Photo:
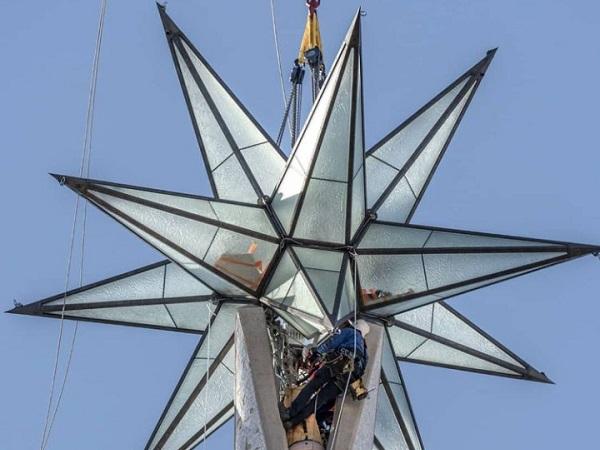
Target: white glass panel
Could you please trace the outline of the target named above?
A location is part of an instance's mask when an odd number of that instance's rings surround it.
[[[299,310],[317,317],[323,317],[323,314],[303,275],[299,272],[291,286],[284,303],[286,306],[290,306]]]
[[[72,310],[65,311],[65,316],[70,317],[86,318],[119,322],[128,322],[136,324],[152,325],[172,328],[176,327],[175,326],[163,304],[159,305],[133,306]],[[61,311],[58,311],[49,313],[59,316],[61,315]]]
[[[191,264],[183,264],[183,266],[199,279],[201,280],[216,291],[224,295],[235,296],[249,297],[249,294],[233,284],[225,280],[216,274],[197,264],[193,263]]]
[[[185,42],[181,41],[193,64],[200,78],[204,84],[219,113],[225,122],[237,145],[241,148],[256,144],[260,142],[264,142],[266,138],[247,115],[236,103],[231,96],[202,62],[191,50]]]
[[[128,216],[162,236],[174,244],[184,249],[199,258],[202,258],[207,249],[211,239],[217,229],[215,226],[210,225],[163,211],[153,208],[94,191],[90,191],[96,196]]]
[[[429,308],[434,307],[435,311],[433,321],[433,333],[445,338],[466,346],[483,353],[489,355],[517,366],[523,367],[523,365],[503,351],[495,344],[468,324],[447,309],[440,303],[434,305],[430,305]]]
[[[246,174],[243,170],[236,156],[233,155],[224,162],[212,172],[213,177],[218,190],[219,198],[249,203],[253,205],[257,203],[258,197],[251,184]]]
[[[333,310],[339,277],[339,272],[334,272],[312,269],[306,269],[307,274],[311,282],[315,288],[322,302],[329,312],[333,312]]]
[[[422,263],[421,255],[361,255],[357,258],[363,296],[363,301],[366,306],[381,301],[390,296],[399,296],[410,295],[427,289]],[[369,295],[370,291],[382,291],[375,297]]]
[[[503,367],[481,359],[437,342],[428,340],[411,354],[409,357],[411,360],[435,363],[473,369],[482,370],[505,374],[520,375],[519,373],[510,370]]]
[[[323,327],[316,328],[311,324],[292,314],[282,309],[276,308],[277,313],[287,322],[294,328],[306,337],[312,336],[316,333],[323,331]]]
[[[173,432],[167,440],[161,450],[178,450],[191,438],[197,433],[203,431],[204,424],[209,422],[215,415],[226,407],[229,403],[233,401],[234,391],[234,378],[232,373],[228,369],[220,364],[210,376],[208,381],[175,428]]]
[[[232,149],[227,140],[223,132],[195,81],[177,47],[175,47],[175,51],[177,58],[188,94],[194,115],[201,137],[203,146],[211,169],[215,167],[226,159],[232,153]]]
[[[267,292],[266,296],[274,300],[278,300],[282,302],[290,288],[292,282],[298,271],[290,256],[288,251],[286,251],[281,258],[278,264],[274,274],[268,285],[266,292]]]
[[[165,265],[159,267],[132,275],[74,294],[66,296],[66,304],[81,304],[110,301],[131,300],[139,300],[151,298],[162,298],[163,294],[163,284]],[[44,305],[62,305],[64,300],[62,296],[61,298],[47,303]]]
[[[391,384],[390,387],[393,395],[393,399],[400,412],[401,418],[405,425],[408,431],[408,437],[412,444],[415,450],[422,450],[422,448],[414,419],[406,393],[401,385]]]
[[[347,185],[342,183],[311,179],[309,183],[294,235],[296,237],[322,241],[343,243],[345,239],[346,201]]]
[[[344,282],[341,294],[340,305],[337,318],[338,320],[358,308],[358,306],[356,303],[356,293],[357,289],[356,280],[352,272],[350,263],[347,267],[344,279]]]
[[[228,421],[233,417],[235,412],[235,408],[231,406],[230,410],[225,413],[219,420],[215,422],[213,426],[207,428],[206,435],[210,437],[211,434]],[[193,449],[200,444],[204,442],[204,437],[199,437],[195,442],[188,447],[189,449]],[[202,447],[199,447],[198,450],[203,450]]]
[[[367,190],[367,198],[368,206],[371,208],[399,172],[395,169],[380,161],[376,158],[372,156],[367,156],[365,159]]]
[[[274,210],[285,229],[289,232],[291,228],[291,224],[294,216],[294,212],[298,198],[304,187],[306,175],[300,165],[296,160],[292,160],[288,166],[281,184],[277,192],[274,197],[272,204]]]
[[[355,177],[359,169],[363,166],[364,160],[364,150],[363,127],[362,91],[361,69],[359,65],[358,71],[357,92],[355,123],[354,159],[354,165],[353,174]],[[360,56],[357,61],[360,65]]]
[[[217,202],[211,202],[218,219],[223,223],[237,226],[242,228],[249,229],[264,234],[276,237],[277,235],[270,222],[265,212],[262,208]]]
[[[388,328],[390,336],[391,342],[397,357],[408,357],[421,345],[427,340],[427,338],[396,326]]]
[[[561,253],[482,253],[478,254],[430,254],[424,255],[425,266],[430,290],[447,285],[460,282],[506,270],[514,269],[525,265],[537,263],[563,255]]]
[[[380,220],[398,222],[402,223],[406,221],[413,207],[416,200],[416,197],[410,185],[404,176],[396,185],[392,191],[387,197],[383,203],[377,211],[377,215]]]
[[[393,412],[390,401],[384,388],[381,385],[379,388],[376,415],[375,436],[382,445],[385,450],[409,450],[410,448],[406,442],[405,438]]]
[[[394,318],[405,323],[429,332],[432,332],[432,324],[434,308],[434,305],[430,304],[431,305],[426,305],[398,315]]]
[[[209,319],[214,312],[215,306],[208,302],[195,302],[191,303],[174,303],[165,305],[178,328],[190,329],[191,330],[203,331],[207,326]]]
[[[371,223],[359,244],[359,248],[422,248],[431,233],[429,230],[414,228]]]
[[[336,97],[333,103],[332,110],[324,132],[324,136],[319,150],[312,177],[342,181],[348,181],[349,164],[351,115],[352,103],[352,83],[353,73],[354,51],[352,50],[349,57]]]
[[[167,298],[176,297],[199,296],[210,295],[213,291],[181,268],[175,264],[168,264],[166,267],[166,277],[164,291],[164,297]]]
[[[364,170],[361,168],[356,175],[353,181],[352,188],[351,228],[350,231],[351,238],[353,236],[362,222],[365,216],[365,189]]]
[[[430,303],[439,301],[440,297],[436,295],[425,295],[425,296],[403,301],[385,306],[385,301],[380,308],[377,308],[369,312],[383,317],[398,314],[408,310],[411,310],[415,308],[421,307]]]
[[[265,272],[277,247],[275,244],[220,228],[217,233],[206,255],[205,262],[212,265],[221,272],[253,289],[257,288]]]
[[[215,220],[216,218],[210,206],[209,201],[183,195],[162,193],[153,192],[140,189],[130,188],[108,185],[101,185],[107,188],[119,192],[157,203],[163,205],[178,209]]]
[[[471,247],[504,247],[544,246],[555,245],[550,243],[525,240],[494,237],[482,235],[465,233],[456,233],[450,232],[434,231],[427,243],[426,247],[434,248]]]
[[[374,155],[390,164],[400,170],[410,157],[419,146],[456,97],[470,78],[467,77],[441,98],[409,123],[390,139],[373,153]]]
[[[269,142],[242,149],[241,153],[255,177],[265,195],[271,196],[283,172],[286,163]]]
[[[294,250],[300,262],[305,268],[309,268],[332,271],[339,272],[341,267],[343,256],[343,252],[327,251],[298,247],[294,247]]]

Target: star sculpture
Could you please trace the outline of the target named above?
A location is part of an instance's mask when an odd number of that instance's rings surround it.
[[[237,99],[160,5],[159,10],[214,196],[203,197],[94,180],[55,175],[63,183],[167,256],[167,260],[12,310],[16,313],[145,327],[203,334],[146,447],[150,450],[191,449],[234,416],[234,320],[237,307],[249,304],[263,304],[306,337],[321,335],[355,316],[386,323],[376,420],[374,448],[422,450],[423,446],[397,361],[407,361],[549,383],[549,379],[444,303],[444,299],[599,251],[595,246],[414,225],[410,221],[496,50],[493,50],[368,151],[364,152],[360,12],[355,17],[291,155],[288,159]]]

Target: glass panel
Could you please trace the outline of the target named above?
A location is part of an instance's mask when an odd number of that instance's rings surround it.
[[[164,450],[179,450],[190,439],[203,432],[204,424],[209,422],[217,413],[224,409],[227,405],[233,401],[234,393],[234,377],[232,373],[221,364],[216,369],[210,376],[205,386],[195,399],[161,449]]]
[[[242,148],[262,142],[266,141],[266,137],[261,133],[253,122],[234,100],[229,93],[208,69],[204,63],[194,54],[184,41],[181,41],[192,62],[201,80],[204,84],[209,94],[227,127],[239,147]]]
[[[430,304],[406,312],[395,316],[395,319],[418,328],[419,328],[428,332],[432,332],[432,325],[434,309],[434,305]]]
[[[234,154],[212,172],[218,192],[219,198],[244,202],[255,205],[258,200],[258,196],[250,183],[248,177],[241,167],[237,158]]]
[[[270,222],[263,208],[238,205],[213,201],[211,204],[219,220],[224,223],[233,225],[271,236],[278,237]]]
[[[190,367],[184,375],[181,383],[165,415],[149,448],[155,448],[162,436],[178,413],[184,404],[190,397],[213,360],[221,351],[229,340],[233,335],[235,323],[235,314],[239,305],[228,304],[224,304],[220,309],[211,327],[210,340],[210,347],[208,344],[208,337],[204,340],[202,345],[194,357]],[[199,420],[197,425],[196,430],[200,430],[203,426],[204,422]],[[227,371],[224,365],[219,365],[220,369]],[[229,392],[226,387],[224,393]],[[233,378],[231,383],[233,387]],[[173,436],[178,433],[173,433]],[[186,438],[187,440],[191,435]]]
[[[351,50],[337,94],[333,104],[330,116],[325,129],[323,139],[318,154],[312,177],[334,180],[348,182],[349,163],[351,115],[352,103],[352,86],[354,55],[354,50]]]
[[[298,273],[295,278],[283,303],[287,306],[290,306],[294,308],[317,317],[323,317],[323,313],[319,307],[318,303],[308,285],[302,273]]]
[[[207,157],[211,170],[222,162],[232,153],[232,149],[223,132],[208,105],[201,91],[198,87],[194,78],[178,49],[175,45],[175,52],[181,71],[197,125],[202,140],[201,144]]]
[[[363,118],[362,95],[361,67],[360,54],[359,55],[358,62],[359,66],[358,70],[357,87],[355,123],[354,157],[354,164],[353,175],[355,176],[364,163],[364,147],[363,124],[364,116]]]
[[[414,449],[417,450],[422,450],[421,444],[413,415],[411,410],[410,405],[405,389],[400,385],[394,384],[390,384],[390,389],[392,392],[393,399],[401,415],[401,419],[405,425],[408,431],[408,438],[411,442]]]
[[[195,276],[216,291],[224,295],[243,297],[250,297],[250,295],[238,287],[205,268],[194,263],[189,264],[184,264],[184,267],[188,270]]]
[[[241,150],[241,152],[249,167],[254,175],[264,194],[271,196],[283,172],[286,163],[283,159],[270,143],[264,143]]]
[[[376,415],[375,436],[385,450],[409,450],[410,448],[406,442],[405,438],[393,412],[388,396],[383,386],[380,386],[378,392],[378,398]]]
[[[286,251],[282,256],[275,270],[275,272],[267,287],[266,292],[267,292],[266,297],[275,300],[283,301],[298,270],[294,263],[289,255],[289,251]]]
[[[356,303],[356,294],[357,290],[356,280],[352,272],[352,267],[350,263],[347,265],[341,294],[340,305],[337,319],[339,320],[346,315],[358,309],[358,305]]]
[[[163,285],[165,265],[161,266],[109,282],[103,283],[96,287],[90,288],[78,293],[66,296],[66,304],[81,304],[110,301],[131,300],[141,300],[151,298],[162,298],[163,294]],[[64,300],[62,296],[56,300],[45,303],[45,305],[62,305]]]
[[[199,258],[202,258],[208,247],[208,245],[217,228],[213,226],[180,216],[143,205],[94,191],[90,190],[94,195],[109,204],[113,207],[162,236],[174,244],[184,249]],[[129,223],[125,223],[129,228]]]
[[[322,330],[316,328],[307,322],[282,309],[276,308],[277,313],[287,322],[294,328],[306,337],[311,337]]]
[[[295,149],[277,192],[273,200],[272,205],[284,227],[289,233],[299,193],[304,189],[306,175],[309,171],[320,136],[323,129],[323,123],[327,115],[339,74],[341,64],[336,62],[332,71],[326,80],[325,84],[321,90],[317,100],[313,105],[312,109]]]
[[[454,366],[461,368],[465,368],[488,371],[503,374],[520,375],[519,373],[468,354],[461,351],[434,341],[428,340],[411,354],[408,358],[412,360]]]
[[[431,231],[423,229],[373,223],[369,225],[365,234],[361,240],[358,248],[422,248],[429,238]]]
[[[210,246],[204,261],[212,265],[221,272],[254,290],[258,287],[278,245],[275,244],[220,228]]]
[[[402,177],[377,211],[377,215],[380,220],[397,222],[401,223],[406,221],[413,207],[416,200],[416,197],[410,185],[405,177]]]
[[[425,266],[427,274],[427,278],[430,289],[438,288],[447,285],[464,281],[475,278],[489,275],[506,270],[515,269],[521,266],[537,263],[563,255],[564,253],[541,253],[489,253],[469,254],[430,254],[424,255]]]
[[[399,171],[380,161],[376,158],[370,155],[365,158],[367,189],[367,200],[369,208],[376,202],[399,172]]]
[[[352,237],[362,222],[365,216],[365,194],[364,189],[365,185],[364,174],[364,170],[361,168],[356,175],[353,181],[352,188],[352,194],[351,223],[350,236]]]
[[[227,422],[233,417],[235,412],[235,408],[231,407],[219,420],[215,422],[213,426],[207,428],[206,434],[208,437],[219,428]],[[189,449],[193,449],[204,441],[204,436],[198,438],[195,442],[188,447]],[[203,450],[201,447],[197,450]]]
[[[217,308],[209,302],[194,302],[192,303],[185,303],[169,304],[165,305],[178,328],[182,328],[192,330],[203,331],[207,326],[209,319]]]
[[[465,232],[452,232],[434,231],[432,234],[425,247],[430,248],[474,247],[505,247],[544,246],[555,245],[551,243],[526,240],[495,237]]]
[[[400,384],[402,383],[399,372],[398,368],[398,364],[392,351],[392,350],[389,338],[385,335],[383,341],[383,347],[381,363],[381,367],[384,374],[386,378],[389,383],[395,383]]]
[[[392,345],[397,356],[398,357],[406,357],[411,356],[413,352],[427,341],[427,338],[396,326],[388,328],[388,329]]]
[[[404,296],[427,290],[421,255],[360,255],[357,259],[362,290],[362,301],[366,306],[383,301],[391,296]]]
[[[467,77],[459,83],[452,89],[428,108],[407,124],[379,148],[373,152],[374,155],[400,170],[410,157],[416,150],[462,89],[470,78]]]
[[[210,206],[210,202],[206,200],[195,198],[181,194],[172,193],[160,193],[149,191],[139,188],[128,188],[110,185],[103,185],[99,183],[97,184],[109,189],[163,205],[178,209],[215,220],[217,219]],[[93,184],[91,188],[93,189]]]
[[[342,183],[311,179],[309,183],[294,235],[296,237],[322,241],[344,243],[345,237],[346,201],[347,185]]]
[[[65,311],[65,317],[71,317],[104,320],[115,322],[127,322],[137,324],[160,326],[164,327],[175,328],[175,326],[163,304],[159,305],[133,306],[102,308],[97,308]],[[61,311],[49,312],[60,317]]]
[[[339,272],[334,272],[312,269],[306,269],[307,274],[311,282],[315,288],[323,304],[331,314],[333,311],[339,277]]]
[[[442,303],[438,303],[425,308],[435,308],[433,318],[433,333],[486,354],[520,367],[524,366],[505,352],[489,339],[466,322],[451,312]]]
[[[341,267],[343,256],[343,252],[327,251],[298,247],[294,247],[294,251],[304,268],[308,268],[339,272]]]
[[[405,311],[424,306],[432,302],[436,302],[440,300],[440,297],[432,294],[433,295],[426,295],[416,298],[410,300],[406,300],[396,303],[385,306],[385,302],[383,302],[381,307],[369,311],[369,312],[380,316],[385,317],[401,313]]]
[[[168,264],[166,267],[166,277],[164,291],[164,298],[179,297],[196,296],[211,295],[213,291],[181,268],[175,264]]]

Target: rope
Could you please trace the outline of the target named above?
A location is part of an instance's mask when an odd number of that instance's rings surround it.
[[[281,89],[282,97],[284,108],[286,108],[287,98],[286,98],[284,77],[283,72],[281,58],[278,33],[277,29],[275,7],[274,0],[270,0],[270,4],[272,24],[274,40],[275,47],[277,59],[277,63]],[[288,118],[288,125],[291,131],[291,125]],[[280,142],[277,143],[279,146]],[[285,123],[285,117],[284,120]]]
[[[67,292],[69,286],[75,240],[80,198],[77,195],[72,223],[65,279],[65,287],[60,318],[60,324],[58,336],[47,411],[40,449],[45,450],[48,444],[51,433],[63,396],[71,365],[78,329],[78,322],[75,323],[73,334],[65,367],[65,371],[54,410],[52,408],[64,331],[64,322]],[[92,134],[94,118],[96,91],[99,68],[99,60],[104,28],[107,4],[107,0],[101,0],[100,14],[93,61],[89,94],[80,171],[80,177],[89,176],[90,167]],[[83,286],[83,278],[85,243],[85,236],[87,217],[87,200],[84,205],[81,244],[79,285]]]
[[[349,372],[341,402],[339,415],[337,417],[336,423],[333,431],[333,435],[331,443],[329,447],[334,448],[335,441],[337,437],[337,433],[343,412],[345,402],[349,388],[351,378],[353,370]],[[355,251],[348,254],[354,262],[353,272],[354,280],[354,292],[357,293],[358,288],[357,269],[357,265],[355,259],[357,255]],[[357,321],[357,294],[355,294],[354,305],[354,309],[353,326],[355,326]],[[356,328],[354,333],[353,354],[353,361],[355,360],[356,356],[357,339],[356,338]]]

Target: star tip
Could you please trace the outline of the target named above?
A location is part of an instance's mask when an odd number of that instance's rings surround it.
[[[550,379],[544,372],[540,372],[536,370],[531,370],[529,374],[530,378],[534,381],[535,381],[546,384],[550,384],[554,385],[556,383]]]
[[[487,55],[492,56],[496,53],[499,47],[494,47],[496,48],[489,49],[486,53]]]

